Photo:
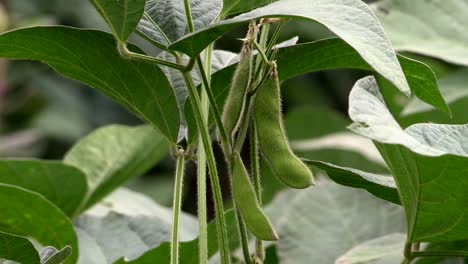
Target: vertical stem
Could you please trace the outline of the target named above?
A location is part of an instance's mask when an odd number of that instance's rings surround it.
[[[262,205],[262,193],[261,180],[259,159],[257,129],[253,118],[251,124],[250,144],[251,164],[252,168],[252,172],[254,187],[259,204]],[[262,263],[265,259],[265,252],[264,248],[263,241],[259,239],[256,239],[255,250],[255,258],[257,262]]]
[[[189,28],[189,32],[193,32],[194,30],[193,20],[192,18],[191,11],[190,0],[184,0],[184,4],[186,16],[188,28]]]
[[[214,199],[215,207],[216,221],[219,249],[220,247],[221,263],[224,264],[230,264],[230,256],[226,225],[222,195],[215,158],[208,129],[208,122],[204,119],[201,101],[189,71],[186,71],[182,73],[189,92],[189,98],[192,102],[192,106],[202,142],[204,148],[206,152],[207,159]],[[194,31],[193,19],[191,13],[190,0],[184,0],[184,4],[188,27],[190,32]]]
[[[183,72],[185,82],[188,88],[189,96],[199,131],[207,156],[208,166],[213,193],[215,206],[216,220],[217,232],[221,258],[221,263],[226,264],[230,264],[230,253],[227,235],[226,223],[224,213],[224,209],[221,189],[218,177],[218,174],[215,157],[208,128],[207,122],[204,122],[202,114],[202,109],[198,92],[193,82],[190,72]]]
[[[180,223],[179,218],[181,210],[181,205],[183,184],[183,180],[185,165],[185,154],[183,149],[177,149],[177,163],[176,167],[173,202],[173,220],[171,237],[171,245],[170,264],[179,264],[179,225]]]
[[[198,151],[198,162],[197,166],[198,174],[197,183],[198,209],[199,233],[199,263],[208,263],[208,232],[207,227],[208,223],[207,216],[207,205],[206,192],[207,194],[206,179],[207,168],[206,165],[206,153],[201,136],[199,136]],[[209,107],[208,96],[206,90],[210,88],[205,86],[209,85],[211,74],[211,59],[213,48],[213,44],[206,48],[205,57],[205,65],[202,64],[200,59],[198,57],[199,65],[199,69],[206,82],[204,82],[201,97],[202,117],[204,122],[207,123],[209,115]]]
[[[221,117],[221,113],[218,107],[217,108],[216,100],[213,93],[211,89],[210,81],[210,74],[205,73],[203,64],[198,56],[197,61],[197,65],[200,69],[200,73],[202,80],[204,91],[202,95],[207,94],[214,118],[220,134],[222,146],[226,156],[228,157],[232,154],[230,152],[231,150],[231,146],[226,131],[223,126]],[[210,60],[211,62],[211,55]]]
[[[244,258],[246,264],[251,264],[251,258],[249,250],[248,242],[247,231],[244,220],[241,216],[240,211],[238,210],[236,205],[234,199],[233,200],[238,228],[239,235],[241,239],[241,241],[240,241],[243,254]]]

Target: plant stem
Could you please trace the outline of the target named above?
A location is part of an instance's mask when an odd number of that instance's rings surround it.
[[[234,204],[234,206],[237,220],[238,230],[241,240],[241,246],[244,258],[246,264],[251,264],[251,258],[249,250],[247,232],[243,218],[242,218],[239,210],[238,210],[234,200],[233,198]]]
[[[199,236],[198,240],[199,246],[199,263],[208,263],[208,231],[207,208],[207,202],[206,195],[207,191],[206,180],[206,175],[207,171],[206,166],[206,153],[200,134],[199,137],[198,149],[197,180],[198,211],[199,231]],[[211,77],[211,59],[213,48],[213,44],[207,47],[205,54],[205,66],[200,62],[199,68],[201,74],[207,80],[202,85],[206,89],[202,89],[201,99],[202,115],[204,122],[208,123],[209,111],[209,104],[206,91],[208,88],[206,87],[210,82],[209,78]]]
[[[186,17],[187,21],[187,25],[189,29],[189,32],[193,32],[194,31],[194,27],[193,22],[191,11],[190,0],[184,0],[184,4]]]
[[[226,224],[224,213],[224,209],[221,189],[218,177],[218,174],[215,157],[213,150],[207,123],[203,120],[202,109],[199,95],[191,77],[190,72],[183,72],[184,79],[188,89],[190,99],[192,103],[192,107],[203,145],[206,151],[208,167],[210,176],[214,199],[218,240],[221,258],[221,263],[226,264],[230,263],[230,253],[227,235]]]
[[[179,225],[180,223],[179,218],[181,210],[181,205],[183,184],[183,180],[185,165],[185,154],[183,149],[177,149],[177,162],[174,188],[173,205],[173,217],[171,239],[171,245],[170,264],[179,264]]]
[[[260,169],[259,159],[258,152],[258,142],[257,129],[253,119],[251,123],[250,144],[251,168],[253,177],[254,187],[259,204],[262,205],[262,193]],[[259,263],[263,263],[265,256],[265,252],[264,248],[263,241],[259,239],[256,239],[255,248],[255,257],[257,261],[262,261]]]
[[[258,42],[254,41],[253,42],[254,46],[256,47],[260,55],[264,62],[268,65],[270,64],[270,62],[265,53],[263,49]]]
[[[143,61],[150,62],[165,66],[182,71],[186,68],[186,66],[162,60],[149,56],[142,54],[137,53],[129,51],[125,43],[119,41],[118,45],[118,49],[120,54],[124,57],[130,59],[134,59]]]
[[[209,75],[205,73],[201,59],[198,56],[197,60],[197,64],[200,70],[201,75],[205,92],[207,93],[210,104],[215,120],[217,126],[220,133],[222,143],[225,154],[228,158],[231,154],[230,152],[231,146],[227,134],[224,128],[222,123],[221,114],[217,105],[216,100],[213,93],[211,89],[210,81],[208,78]]]

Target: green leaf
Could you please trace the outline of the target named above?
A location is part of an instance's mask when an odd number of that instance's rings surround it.
[[[110,27],[114,35],[122,42],[126,42],[127,40],[134,31],[143,15],[145,4],[145,0],[90,0],[93,5],[99,12],[106,22]]]
[[[184,1],[171,1],[147,0],[144,14],[142,19],[137,28],[140,32],[150,40],[164,46],[169,46],[172,42],[181,38],[189,31],[188,28],[184,5]],[[221,0],[190,0],[192,18],[195,29],[201,29],[212,23],[219,16],[223,4]]]
[[[357,69],[369,71],[374,71],[371,64],[367,62],[349,45],[339,39],[328,39],[315,42],[296,45],[279,50],[278,55],[278,66],[280,79],[286,79],[310,72],[340,68]],[[431,105],[447,113],[450,111],[439,91],[436,78],[432,70],[426,65],[420,62],[398,55],[397,58],[400,63],[411,90],[417,97]],[[382,74],[377,69],[376,74]]]
[[[170,240],[170,233],[172,221],[172,209],[161,206],[157,204],[147,197],[138,193],[122,188],[113,193],[84,214],[75,222],[75,226],[79,229],[80,240],[84,239],[90,241],[95,244],[105,257],[107,263],[112,263],[120,258],[125,257],[125,259],[134,259],[139,257],[150,249],[157,247],[163,243]],[[182,241],[186,241],[196,238],[198,225],[196,220],[193,216],[183,213],[181,217],[180,235]],[[80,263],[85,264],[86,256],[80,257]]]
[[[268,4],[274,0],[251,0],[247,1],[237,0],[223,0],[223,5],[222,16],[227,16],[229,15],[243,13],[259,7],[264,6]]]
[[[346,128],[349,124],[349,120],[346,119],[343,114],[324,108],[308,107],[288,111],[285,117],[285,126],[291,146],[295,153],[300,157],[312,160],[320,160],[340,166],[345,167],[352,167],[358,164],[362,164],[360,169],[370,172],[380,174],[388,174],[385,164],[372,141],[349,132]],[[325,122],[328,125],[324,126]]]
[[[121,258],[113,264],[142,264],[165,263],[170,263],[170,243],[166,242],[160,246],[147,252],[139,258],[132,261],[128,261]],[[198,239],[180,243],[180,252],[179,259],[180,263],[189,264],[198,264]],[[230,210],[224,213],[225,214],[228,231],[230,247],[232,250],[236,249],[239,245],[236,220],[234,211]],[[208,256],[212,257],[218,252],[218,248],[216,232],[216,226],[215,221],[211,221],[208,226]]]
[[[49,256],[41,261],[42,264],[60,264],[64,262],[71,254],[72,253],[72,249],[70,246],[66,246],[60,250],[58,250],[54,248],[55,252],[54,252]]]
[[[156,127],[172,142],[176,142],[179,125],[179,117],[175,95],[166,77],[159,67],[154,64],[121,58],[117,51],[115,41],[109,34],[103,32],[90,30],[83,30],[59,26],[53,27],[40,27],[20,29],[0,35],[0,57],[11,59],[21,59],[38,60],[48,64],[58,72],[68,77],[82,82],[104,93],[126,107],[131,111]],[[133,46],[129,48],[138,51],[137,47]]]
[[[140,176],[148,170],[168,154],[169,147],[166,141],[161,134],[149,126],[129,127],[118,125],[111,125],[97,130],[81,140],[67,153],[64,159],[65,163],[79,168],[85,173],[89,188],[88,194],[83,209],[88,208],[97,202],[118,187],[131,178],[136,176]]]
[[[0,231],[33,238],[42,245],[50,245],[58,248],[62,248],[69,245],[73,248],[73,254],[64,262],[71,264],[76,262],[78,255],[77,238],[70,221],[58,208],[38,194],[22,188],[10,185],[0,184],[0,201],[9,201],[0,203],[0,210],[2,213],[0,220]]]
[[[468,97],[468,89],[466,89],[466,85],[468,82],[468,69],[463,69],[449,74],[440,79],[439,82],[440,91],[446,103],[450,105],[464,98]],[[413,98],[407,105],[402,113],[403,116],[413,115],[419,113],[428,112],[434,110],[434,107],[425,103],[417,98]]]
[[[224,33],[248,21],[265,17],[278,17],[295,18],[307,20],[312,20],[321,23],[355,49],[363,58],[370,65],[379,73],[394,84],[399,89],[406,94],[410,95],[410,90],[395,54],[378,20],[371,10],[366,4],[359,0],[331,0],[327,1],[315,0],[282,0],[230,19],[215,24],[211,26],[188,35],[169,47],[173,50],[180,51],[190,56],[198,55],[205,47],[218,38]]]
[[[375,174],[362,171],[351,168],[342,167],[321,161],[307,160],[303,160],[308,164],[316,167],[325,171],[332,180],[342,185],[351,187],[364,189],[375,196],[387,201],[397,204],[401,204],[397,188],[393,177],[389,176]]]
[[[372,5],[372,6],[390,38],[395,49],[413,52],[438,58],[454,64],[468,65],[468,37],[466,33],[468,30],[468,22],[467,18],[468,2],[464,1],[436,1],[414,0],[410,1],[400,0],[384,0]]]
[[[349,128],[356,133],[374,140],[391,171],[399,188],[402,203],[406,211],[408,226],[408,241],[433,242],[462,240],[468,238],[468,219],[466,215],[465,202],[468,197],[464,187],[468,182],[465,176],[468,157],[466,146],[468,131],[468,125],[445,125],[425,123],[413,125],[403,130],[389,112],[378,89],[376,81],[373,77],[367,77],[357,82],[350,95],[350,116],[355,123]]]
[[[296,45],[278,49],[277,56],[277,62],[280,80],[285,80],[306,73],[340,68],[355,69],[359,69],[369,71],[373,71],[372,67],[364,61],[358,53],[350,46],[345,42],[336,38],[323,40]],[[429,67],[421,63],[402,56],[398,56],[411,89],[413,93],[424,101],[446,112],[450,111],[439,91],[436,78]],[[212,87],[218,106],[222,107],[227,96],[229,88],[229,84],[232,78],[235,68],[235,64],[218,71],[212,77]],[[191,108],[186,108],[187,116],[194,116],[190,112]]]
[[[370,240],[358,245],[336,260],[334,264],[360,264],[364,263],[371,264],[390,264],[399,263],[404,258],[403,255],[406,238],[405,234],[398,233],[394,233]]]
[[[0,160],[0,183],[8,184],[18,186],[29,190],[38,193],[61,209],[67,215],[71,217],[76,213],[86,195],[87,189],[86,177],[83,172],[74,167],[63,164],[59,162],[51,161],[27,160]]]
[[[288,190],[279,194],[273,202],[268,206],[267,210],[275,223],[280,239],[277,244],[277,253],[281,263],[332,263],[350,249],[368,240],[389,234],[404,231],[405,223],[403,209],[399,206],[391,204],[375,198],[369,194],[360,190],[349,188],[344,188],[336,184],[324,181],[317,181],[318,187],[299,191]]]
[[[13,261],[20,263],[36,264],[40,264],[40,260],[39,255],[37,251],[34,246],[27,238],[6,233],[0,232],[0,263],[1,259]]]

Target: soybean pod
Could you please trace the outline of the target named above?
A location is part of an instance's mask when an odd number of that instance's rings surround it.
[[[299,189],[306,188],[314,184],[313,175],[311,171],[292,151],[289,145],[283,125],[281,106],[280,87],[276,65],[274,62],[273,66],[263,82],[256,91],[254,109],[254,115],[258,138],[261,156],[271,168],[275,175],[288,186]]]
[[[261,207],[256,196],[251,180],[240,156],[239,152],[234,152],[232,159],[232,191],[235,202],[240,212],[241,216],[249,230],[259,239],[269,241],[278,240],[278,237],[272,225],[266,216]]]
[[[255,24],[251,23],[249,31],[243,45],[240,56],[240,60],[235,71],[229,91],[228,95],[223,108],[222,119],[222,123],[227,135],[231,141],[231,143],[234,142],[234,136],[242,121],[241,118],[245,109],[245,103],[252,76],[252,62],[253,64],[252,55],[252,48],[250,40],[255,31]]]

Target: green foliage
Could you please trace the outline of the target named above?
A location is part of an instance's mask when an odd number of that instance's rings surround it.
[[[21,263],[40,264],[40,259],[38,254],[32,243],[26,238],[2,232],[0,232],[0,259],[15,261]]]
[[[145,3],[145,0],[124,0],[120,1],[106,0],[90,0],[91,2],[99,12],[111,29],[113,33],[117,39],[123,42],[127,41],[131,34],[135,29],[143,15]]]
[[[70,257],[63,263],[75,263],[78,257],[77,238],[70,220],[55,206],[50,202],[38,194],[22,188],[11,185],[4,184],[0,184],[0,201],[9,201],[0,203],[0,210],[4,215],[0,220],[0,227],[3,232],[11,233],[16,235],[25,236],[33,238],[38,242],[44,245],[50,245],[58,248],[62,248],[68,245],[75,249]]]
[[[38,193],[63,211],[67,216],[72,217],[79,209],[88,189],[86,181],[86,177],[83,172],[74,167],[63,164],[59,162],[49,161],[25,160],[2,160],[0,163],[0,183],[14,185]]]
[[[43,61],[65,76],[78,80],[99,90],[123,105],[143,119],[156,127],[172,142],[176,142],[179,125],[179,118],[176,99],[173,91],[166,77],[158,66],[147,62],[137,62],[122,58],[117,51],[115,41],[109,34],[97,31],[59,27],[42,27],[21,29],[4,34],[0,36],[0,57],[12,59],[26,59]]]
[[[166,141],[162,135],[149,126],[131,127],[117,126],[110,126],[97,130],[81,140],[68,152],[64,158],[64,163],[79,168],[85,173],[89,189],[85,201],[81,210],[88,208],[110,193],[129,179],[143,174],[155,164],[167,155],[169,148]]]
[[[462,66],[467,65],[465,29],[466,1],[454,2],[385,0],[369,5],[359,0],[223,0],[158,1],[154,0],[89,0],[113,33],[61,26],[33,27],[10,31],[0,35],[0,58],[41,61],[65,76],[90,86],[110,97],[148,124],[134,127],[115,125],[96,130],[75,144],[61,161],[7,159],[0,161],[0,259],[32,264],[183,263],[211,262],[226,264],[241,262],[288,263],[367,263],[371,264],[404,263],[456,263],[452,256],[468,256],[466,249],[468,219],[466,215],[466,175],[468,130],[466,115],[466,70],[410,53],[398,54],[393,49],[421,54]],[[358,81],[350,93],[349,115],[353,123],[345,130],[348,120],[330,109],[314,107],[297,109],[294,104],[282,103],[280,82],[307,73],[334,69],[352,69],[374,74]],[[132,178],[144,174],[170,154],[178,156],[173,209],[162,207],[145,196],[121,187]],[[201,168],[208,165],[216,219],[207,225],[207,188],[197,192],[200,211],[199,225],[194,217],[182,212],[185,176],[190,174],[186,160],[194,162]],[[91,127],[80,118],[66,120],[67,113],[55,114],[45,111],[34,125],[49,134],[66,134],[63,139],[75,139]],[[334,37],[298,44],[296,38],[277,44],[284,26],[291,20],[303,21],[306,25],[328,30]],[[214,48],[215,41],[250,21],[241,55]],[[25,69],[22,78],[41,87],[63,88],[60,81],[43,82]],[[221,189],[223,181],[230,183],[234,209],[224,212],[224,199],[229,200],[228,190]],[[299,191],[287,190],[273,175],[291,187],[304,188],[313,184],[311,169],[318,178],[316,187]],[[211,124],[218,126],[219,152],[212,147]],[[36,112],[42,107],[33,100],[22,107]],[[51,125],[54,118],[62,121],[64,129]],[[87,108],[77,103],[71,112]],[[129,43],[129,39],[137,41],[144,49]],[[0,147],[5,146],[5,139],[0,137]],[[24,122],[13,125],[20,127],[29,125]],[[255,248],[248,246],[255,238]],[[283,125],[283,108],[287,116]],[[325,173],[332,181],[323,179]],[[139,33],[140,39],[130,36]]]

